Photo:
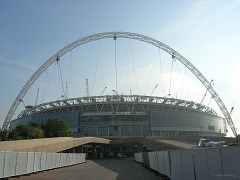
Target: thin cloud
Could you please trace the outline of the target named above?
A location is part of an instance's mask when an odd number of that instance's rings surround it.
[[[181,14],[177,14],[169,23],[166,27],[161,34],[164,36],[170,37],[174,37],[178,38],[183,37],[185,42],[192,41],[206,32],[216,25],[222,22],[222,21],[228,14],[230,12],[235,8],[239,6],[240,2],[240,1],[234,1],[231,3],[227,2],[227,3],[223,2],[219,3],[218,1],[197,1],[192,4],[191,9],[190,7],[188,11],[185,11]]]
[[[7,60],[2,58],[0,59],[1,63],[6,63],[4,64],[16,66],[24,68],[31,70],[35,70],[37,68],[33,65],[20,60],[18,61]]]

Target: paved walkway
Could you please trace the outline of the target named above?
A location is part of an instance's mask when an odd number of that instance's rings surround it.
[[[52,179],[65,180],[103,180],[156,180],[161,180],[161,176],[157,176],[154,172],[152,172],[148,169],[147,169],[141,164],[137,163],[132,159],[105,159],[101,160],[87,160],[86,163],[68,167],[36,173],[37,174],[26,175],[14,178],[9,179],[32,180],[48,180]]]
[[[181,141],[171,140],[157,140],[166,144],[176,145],[175,146],[186,149],[191,149],[197,147],[198,147],[198,143],[189,142],[185,141],[186,142]]]

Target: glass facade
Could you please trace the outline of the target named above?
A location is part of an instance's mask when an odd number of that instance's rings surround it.
[[[77,132],[78,122],[78,113],[76,112],[67,112],[67,113],[45,114],[33,115],[17,119],[11,122],[10,128],[13,129],[18,125],[21,124],[23,125],[28,124],[31,122],[41,123],[50,119],[58,118],[66,122],[69,126],[71,132]]]
[[[149,129],[148,124],[148,120],[149,122],[147,115],[107,115],[99,116],[101,115],[95,116],[90,116],[84,115],[79,118],[79,122],[80,126],[79,131],[79,135],[83,135],[84,136],[88,135],[93,136],[108,136],[112,137],[117,136],[134,136],[143,135],[147,133],[147,129]],[[110,111],[109,114],[113,114]]]
[[[169,110],[165,110],[163,111],[150,111],[149,114],[151,125],[151,131],[153,131],[153,135],[192,135],[197,135],[197,133],[205,132],[208,134],[214,133],[218,134],[225,133],[224,119],[217,116],[202,113],[193,111],[185,111]],[[196,133],[192,133],[192,132],[196,132]],[[168,132],[168,134],[165,133]]]
[[[27,124],[31,122],[38,122],[40,123],[49,119],[58,118],[64,120],[68,124],[73,135],[84,136],[114,137],[139,136],[155,136],[178,135],[189,135],[224,136],[226,133],[225,120],[218,116],[201,112],[201,111],[185,109],[183,108],[179,109],[165,108],[167,107],[156,110],[152,110],[133,114],[129,113],[123,114],[116,114],[106,111],[104,113],[98,112],[93,112],[90,114],[79,112],[72,112],[50,113],[25,116],[11,122],[11,128],[15,128],[19,124]]]

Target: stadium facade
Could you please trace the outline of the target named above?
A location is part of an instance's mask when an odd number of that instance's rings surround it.
[[[205,136],[225,136],[227,132],[225,119],[217,115],[215,111],[209,107],[195,102],[172,98],[134,95],[107,95],[105,96],[99,96],[75,98],[59,100],[42,104],[35,106],[29,106],[19,114],[17,119],[13,120],[10,125],[10,128],[14,128],[20,124],[27,124],[31,122],[35,122],[40,123],[49,119],[59,118],[65,121],[70,127],[72,136],[93,136],[113,138],[121,137],[142,136],[157,136],[180,135]]]

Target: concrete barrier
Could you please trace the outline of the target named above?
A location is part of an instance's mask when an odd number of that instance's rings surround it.
[[[240,179],[240,173],[239,169],[240,165],[240,145],[235,147],[213,148],[208,148],[180,150],[174,150],[166,151],[135,153],[134,155],[136,162],[141,162],[148,167],[159,172],[159,173],[168,176],[171,180],[178,179],[176,180],[195,179],[199,180],[204,179],[215,180],[222,179],[220,180],[236,179]]]
[[[8,177],[21,175],[51,169],[72,165],[85,162],[85,154],[82,153],[78,154],[56,153],[34,152],[12,152],[0,151],[0,179],[3,178],[8,178]]]

